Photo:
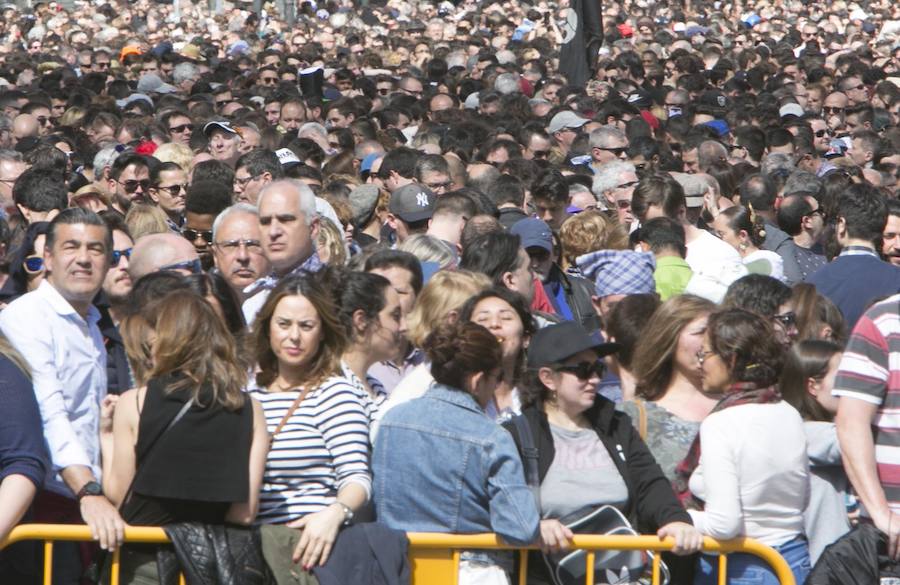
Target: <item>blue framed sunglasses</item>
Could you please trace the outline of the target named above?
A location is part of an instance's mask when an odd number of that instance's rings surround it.
[[[132,248],[128,248],[123,250],[113,250],[111,254],[111,266],[114,267],[118,266],[123,256],[130,259],[132,252]]]

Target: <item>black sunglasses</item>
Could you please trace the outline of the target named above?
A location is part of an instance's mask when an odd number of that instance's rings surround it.
[[[602,150],[613,154],[619,156],[627,151],[627,147],[608,148],[602,147],[596,147]]]
[[[132,252],[132,248],[128,248],[123,250],[113,250],[111,254],[111,266],[115,267],[118,266],[123,256],[126,258],[130,259]]]
[[[169,128],[169,133],[177,133],[192,132],[194,129],[194,125],[189,123]]]
[[[581,380],[587,380],[595,375],[600,378],[604,376],[606,369],[604,363],[600,360],[593,362],[581,362],[575,365],[567,366],[556,366],[555,371],[560,372],[571,373]]]
[[[150,187],[151,183],[149,179],[142,180],[136,180],[116,181],[123,186],[125,191],[130,194],[136,191],[139,185],[141,187],[142,191],[146,192]]]
[[[833,133],[830,129],[821,129],[815,132],[814,131],[815,138],[816,137],[820,138],[825,136],[826,135],[830,136],[834,134]]]
[[[176,184],[171,186],[161,187],[163,186],[158,187],[159,190],[163,190],[169,192],[173,197],[177,197],[183,190],[186,194],[188,186],[186,185]]]
[[[827,114],[837,114],[844,113],[845,109],[846,108],[840,107],[830,107],[824,106],[822,109],[823,112]]]
[[[212,230],[197,230],[189,228],[182,229],[182,235],[188,240],[192,242],[196,241],[197,238],[200,237],[208,244],[213,244],[213,234]]]

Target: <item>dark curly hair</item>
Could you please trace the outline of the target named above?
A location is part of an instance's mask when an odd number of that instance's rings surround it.
[[[761,388],[775,384],[780,378],[784,361],[784,346],[778,341],[773,325],[759,314],[738,308],[729,308],[712,313],[708,319],[707,332],[710,342],[710,349],[723,360],[730,370],[732,383],[749,382]]]

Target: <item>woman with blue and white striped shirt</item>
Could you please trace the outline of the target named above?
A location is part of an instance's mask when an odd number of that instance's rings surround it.
[[[272,441],[266,464],[257,521],[266,524],[281,524],[302,529],[302,536],[292,557],[305,568],[325,563],[341,526],[349,521],[368,501],[371,491],[367,412],[358,392],[340,373],[340,361],[347,343],[344,331],[337,319],[337,309],[327,292],[310,277],[294,276],[282,280],[263,305],[253,326],[252,341],[259,369],[256,379],[258,387],[250,392],[262,403]]]

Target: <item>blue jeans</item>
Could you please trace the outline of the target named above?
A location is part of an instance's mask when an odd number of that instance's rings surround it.
[[[727,572],[729,585],[779,585],[779,580],[768,564],[760,558],[753,555],[741,553],[728,554]],[[805,537],[799,537],[775,548],[784,558],[790,567],[798,584],[804,583],[811,568],[808,545]],[[702,554],[699,559],[698,569],[695,576],[694,585],[716,585],[718,573],[718,555]]]

